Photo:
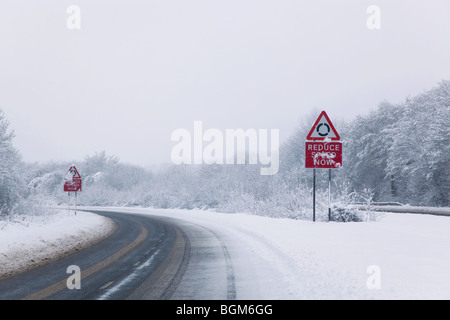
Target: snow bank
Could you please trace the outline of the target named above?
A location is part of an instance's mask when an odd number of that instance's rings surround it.
[[[75,214],[66,210],[62,210],[50,215],[40,216],[25,216],[22,220],[4,221],[0,221],[0,279],[39,265],[44,264],[52,259],[68,254],[81,249],[105,237],[113,231],[115,226],[111,220],[101,216],[90,213],[78,212]]]

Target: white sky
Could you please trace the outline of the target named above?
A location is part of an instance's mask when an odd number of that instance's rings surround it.
[[[450,0],[385,1],[343,0],[302,1],[298,0],[180,0],[113,1],[85,0],[61,1],[1,0],[0,5],[0,105],[16,134],[14,143],[26,161],[81,160],[87,155],[105,150],[108,154],[118,156],[122,161],[146,166],[170,161],[170,152],[175,143],[169,139],[173,130],[183,127],[193,132],[193,121],[203,120],[203,128],[279,129],[282,142],[294,133],[298,120],[313,109],[326,110],[332,121],[350,120],[359,114],[366,114],[384,100],[397,103],[434,86],[441,80],[450,78]],[[74,4],[81,8],[81,30],[70,30],[66,27],[67,7]],[[381,30],[369,30],[365,24],[369,16],[366,11],[369,5],[378,5],[381,10]]]

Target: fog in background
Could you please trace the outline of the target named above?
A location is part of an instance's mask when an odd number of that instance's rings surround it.
[[[294,133],[300,119],[314,109],[326,111],[334,123],[353,120],[358,114],[366,115],[383,101],[398,103],[435,85],[450,75],[450,2],[446,0],[418,1],[360,1],[356,0],[324,1],[251,1],[247,0],[207,1],[17,1],[3,0],[0,4],[0,105],[16,134],[14,143],[25,161],[80,160],[89,154],[104,150],[125,162],[146,166],[170,162],[171,134],[175,129],[184,128],[192,131],[194,120],[202,120],[204,128],[256,128],[279,129],[281,143]],[[81,29],[68,30],[66,23],[70,15],[66,10],[71,4],[80,7]],[[369,5],[379,5],[381,29],[370,30],[367,26]]]

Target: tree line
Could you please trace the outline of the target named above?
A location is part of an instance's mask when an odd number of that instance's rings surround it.
[[[124,206],[141,206],[163,208],[208,209],[226,212],[241,212],[298,219],[309,219],[312,203],[312,178],[311,169],[305,169],[305,139],[319,112],[313,109],[310,114],[299,121],[296,132],[280,146],[280,166],[278,174],[271,176],[260,175],[260,167],[253,165],[168,165],[156,171],[130,164],[122,163],[119,158],[104,151],[89,155],[76,164],[83,177],[83,191],[78,198],[81,205]],[[332,171],[333,179],[333,202],[336,210],[351,203],[361,201],[393,201],[412,205],[435,206],[450,206],[450,131],[448,123],[450,119],[450,81],[443,80],[436,86],[398,104],[393,104],[386,101],[381,102],[376,109],[349,122],[335,123],[343,144],[343,167]],[[64,175],[72,163],[67,162],[35,164],[24,163],[13,145],[14,133],[8,129],[9,124],[0,109],[0,215],[7,215],[19,209],[24,210],[26,201],[44,201],[62,205],[68,202],[67,194],[63,194]],[[317,197],[318,209],[325,217],[327,205],[328,170],[317,170]]]

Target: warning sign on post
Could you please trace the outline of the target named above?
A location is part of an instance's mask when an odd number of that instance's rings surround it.
[[[82,190],[82,181],[81,176],[75,166],[72,166],[68,171],[66,175],[64,186],[64,192],[77,192]]]
[[[306,139],[311,141],[306,141],[305,146],[305,168],[313,168],[313,221],[315,221],[315,182],[316,178],[315,171],[316,168],[323,169],[329,169],[329,202],[328,211],[329,221],[331,221],[331,169],[342,168],[342,144],[339,135],[325,111],[322,111],[312,127]]]
[[[306,153],[305,160],[305,168],[325,168],[334,169],[342,167],[342,142],[320,142],[306,142],[305,149]]]

